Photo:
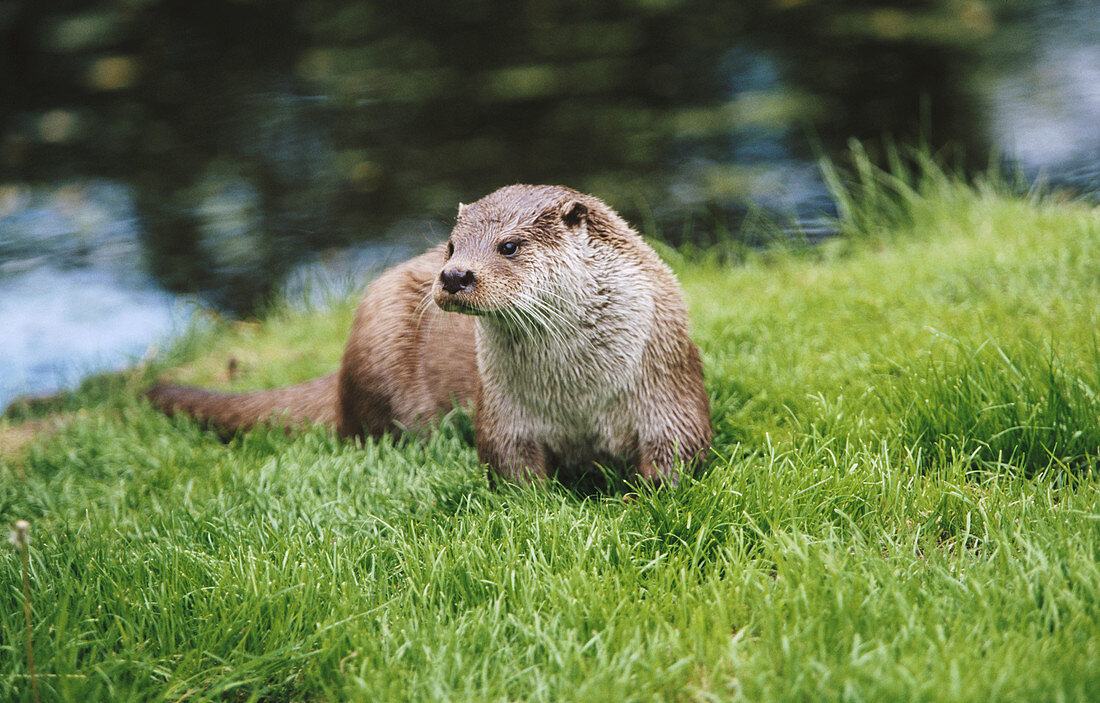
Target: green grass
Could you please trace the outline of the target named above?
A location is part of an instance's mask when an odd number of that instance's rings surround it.
[[[319,314],[278,307],[256,323],[211,322],[165,354],[153,369],[93,382],[64,405],[84,408],[59,436],[37,443],[22,460],[0,460],[0,519],[32,521],[33,645],[45,700],[529,700],[556,701],[707,700],[1095,700],[1100,687],[1100,494],[1096,475],[1100,426],[1098,322],[1100,311],[1100,211],[1083,204],[1009,192],[996,184],[967,185],[924,163],[912,174],[859,169],[844,189],[844,237],[809,250],[744,253],[736,266],[720,251],[663,251],[684,283],[705,365],[717,436],[709,469],[676,488],[630,495],[621,485],[590,495],[564,487],[490,490],[475,457],[468,418],[454,417],[427,442],[343,444],[321,428],[290,436],[261,428],[224,444],[187,421],[164,419],[136,400],[136,390],[158,371],[183,381],[237,388],[276,386],[334,369],[350,322],[350,301]],[[0,551],[0,700],[32,701],[23,658],[22,588],[17,553]],[[238,359],[241,375],[227,378],[228,359]]]
[[[1093,350],[1093,361],[1079,372],[1067,371],[1066,364],[1052,353],[1026,343],[1016,343],[1016,348],[1007,350],[991,343],[973,349],[957,346],[944,360],[920,362],[905,370],[906,378],[900,389],[885,400],[884,415],[900,418],[900,439],[904,447],[921,454],[925,466],[971,460],[979,470],[1020,471],[1030,475],[1050,468],[1068,472],[1086,471],[1097,466],[1100,449],[1100,350]]]

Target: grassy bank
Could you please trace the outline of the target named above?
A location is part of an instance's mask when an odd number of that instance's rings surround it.
[[[702,349],[717,435],[713,461],[697,480],[625,501],[622,487],[591,496],[565,488],[491,491],[477,463],[468,420],[456,417],[427,443],[345,445],[320,428],[291,437],[259,429],[225,444],[188,422],[163,418],[134,399],[146,376],[95,383],[68,402],[84,408],[59,435],[0,465],[0,519],[32,521],[33,641],[43,698],[69,700],[749,700],[1090,700],[1100,691],[1100,496],[1096,475],[1100,430],[1100,212],[1085,205],[968,186],[929,169],[912,181],[867,173],[865,186],[848,184],[843,237],[809,250],[755,253],[666,251],[689,296],[695,338]],[[339,302],[323,314],[278,309],[256,324],[213,324],[166,355],[161,371],[183,381],[240,389],[279,385],[334,369],[350,322],[351,302]],[[8,548],[0,556],[0,700],[31,701],[23,656],[22,589],[18,556]],[[228,379],[228,360],[236,358],[240,374]]]

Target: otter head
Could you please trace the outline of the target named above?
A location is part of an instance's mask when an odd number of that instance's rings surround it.
[[[561,296],[555,290],[568,282],[561,280],[571,269],[583,265],[576,260],[584,250],[592,209],[603,205],[598,200],[564,187],[515,185],[502,188],[469,205],[460,205],[456,224],[448,240],[446,259],[433,285],[433,299],[444,310],[490,317],[522,324],[524,320],[542,317],[539,313]]]

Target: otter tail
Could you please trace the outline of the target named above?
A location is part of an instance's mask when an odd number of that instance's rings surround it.
[[[308,424],[335,424],[337,413],[337,371],[310,381],[287,387],[263,391],[240,393],[224,393],[192,387],[159,384],[145,394],[154,406],[169,416],[184,414],[211,426],[224,435],[230,435],[259,423],[266,423],[288,429]]]

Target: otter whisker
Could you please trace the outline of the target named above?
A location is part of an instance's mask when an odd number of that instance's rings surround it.
[[[540,305],[534,305],[530,314],[538,318],[541,330],[550,343],[552,347],[565,349],[575,345],[578,337],[577,329],[568,319],[561,316],[548,314],[549,310]]]
[[[576,321],[556,307],[541,299],[537,297],[527,300],[534,314],[538,315],[544,327],[555,333],[555,337],[562,340],[568,336],[574,336],[578,333],[580,328]]]
[[[433,302],[432,286],[428,286],[424,295],[414,308],[414,312],[416,313],[416,323],[415,328],[419,329],[424,315]]]
[[[544,320],[540,317],[527,300],[517,297],[513,302],[513,308],[517,316],[524,321],[527,334],[530,337],[534,337],[537,330],[546,330],[547,326]]]
[[[537,293],[541,296],[551,296],[566,304],[571,306],[575,304],[574,300],[567,298],[560,294],[548,288],[542,288],[537,290]]]
[[[522,338],[529,339],[534,337],[529,323],[526,319],[521,308],[518,305],[513,307],[505,307],[501,311],[509,322],[509,326],[513,333],[518,335]]]
[[[535,298],[534,303],[535,307],[549,318],[551,317],[561,325],[567,327],[571,332],[579,328],[574,319],[567,315],[558,308],[539,298]]]
[[[526,337],[533,340],[537,335],[537,331],[541,326],[537,317],[525,306],[523,305],[517,307],[517,315],[524,323]]]

